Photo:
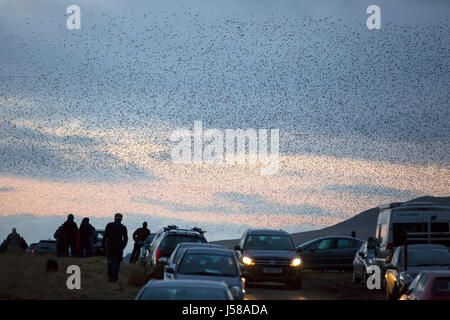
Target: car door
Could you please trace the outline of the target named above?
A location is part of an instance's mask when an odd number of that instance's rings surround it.
[[[306,267],[317,268],[324,268],[330,266],[333,262],[332,253],[335,247],[335,238],[326,238],[317,241],[310,245],[305,251],[307,259],[305,263]]]
[[[357,276],[362,278],[363,276],[363,270],[365,269],[365,265],[364,260],[366,256],[367,258],[367,243],[364,243],[357,252],[354,259],[354,264],[355,272]]]
[[[343,238],[336,238],[336,247],[334,251],[333,249],[332,255],[334,259],[333,265],[337,266],[348,267],[352,265],[355,255],[358,249],[357,243],[361,243],[353,239]]]

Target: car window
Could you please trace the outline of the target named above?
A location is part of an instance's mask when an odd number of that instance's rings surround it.
[[[195,236],[181,235],[171,235],[167,237],[162,241],[161,242],[161,248],[163,248],[167,250],[173,251],[179,243],[188,242],[203,243],[207,241],[202,237]]]
[[[337,243],[336,248],[338,249],[351,248],[355,247],[355,241],[350,239],[337,239]]]
[[[235,260],[232,256],[228,256],[215,254],[193,253],[186,252],[183,256],[179,264],[178,271],[181,274],[195,274],[200,275],[223,276],[232,276],[234,277],[239,275],[237,266]]]
[[[425,266],[442,265],[440,266],[450,265],[450,253],[445,249],[432,249],[424,248],[420,249],[412,248],[408,248],[408,266]],[[399,257],[399,263],[403,263],[404,257],[404,250],[401,250]]]
[[[434,295],[441,296],[450,296],[450,277],[439,277],[434,280],[432,291],[433,296]]]
[[[317,250],[321,250],[332,249],[335,247],[335,243],[334,239],[325,239],[320,241],[319,241],[317,246]]]
[[[150,288],[145,289],[140,298],[142,300],[228,300],[228,295],[224,289],[217,288],[168,288],[160,287],[154,288],[150,287]]]
[[[247,241],[245,245],[245,249],[252,250],[295,250],[294,244],[290,236],[279,235],[275,236],[271,235],[248,235]]]
[[[422,274],[422,275],[418,281],[414,291],[416,293],[414,294],[420,295],[423,291],[425,287],[426,283],[428,279],[428,275],[426,274]]]
[[[420,273],[419,275],[415,277],[409,286],[408,289],[411,292],[415,292],[415,287],[416,289],[417,284],[420,279],[422,275]]]
[[[394,247],[402,245],[404,245],[406,240],[407,240],[407,234],[411,232],[427,232],[428,230],[428,224],[426,223],[394,223],[393,226],[393,245]],[[425,241],[421,240],[423,241],[416,241],[419,243]],[[419,236],[415,236],[415,238],[419,238]]]
[[[396,249],[392,258],[391,263],[396,266],[400,265],[399,264],[399,261],[398,261],[401,249],[402,248],[397,248],[399,249]]]

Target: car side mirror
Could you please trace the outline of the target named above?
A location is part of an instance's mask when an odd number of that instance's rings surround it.
[[[358,255],[363,258],[365,257],[365,256],[364,252],[358,252]]]
[[[297,253],[299,253],[303,252],[303,249],[299,247],[297,247],[296,250]]]
[[[234,250],[240,251],[241,249],[242,248],[238,245],[235,245],[234,248]]]
[[[168,263],[168,259],[166,257],[162,257],[157,261],[160,263],[164,265],[166,265]]]
[[[166,267],[165,270],[166,274],[167,273],[173,274],[175,272],[173,267]]]

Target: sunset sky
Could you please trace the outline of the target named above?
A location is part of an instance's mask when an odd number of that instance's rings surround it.
[[[290,1],[136,1],[131,8],[128,1],[76,1],[81,10],[81,30],[67,30],[66,25],[68,1],[0,1],[0,216],[31,214],[39,216],[75,214],[79,216],[111,217],[115,212],[179,219],[188,223],[283,228],[293,231],[332,225],[366,209],[388,202],[407,200],[423,195],[450,196],[450,144],[449,1]],[[258,167],[197,164],[174,164],[171,159],[170,132],[180,128],[192,129],[194,121],[202,121],[205,128],[230,129],[280,129],[280,168],[276,175],[262,176]],[[365,23],[367,5],[378,3],[382,9],[381,30],[368,30]]]

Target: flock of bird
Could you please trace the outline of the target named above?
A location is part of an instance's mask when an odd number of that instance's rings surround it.
[[[222,17],[218,15],[204,15],[187,9],[184,13],[120,11],[82,12],[82,29],[68,31],[64,15],[50,19],[29,17],[20,21],[1,17],[0,48],[0,129],[1,169],[3,173],[52,174],[52,170],[63,176],[70,174],[76,175],[83,165],[72,163],[68,171],[64,155],[75,151],[57,144],[76,145],[84,150],[84,157],[93,159],[92,172],[104,167],[104,175],[113,174],[110,170],[116,159],[95,149],[99,141],[71,136],[53,137],[16,125],[25,120],[49,127],[79,118],[84,129],[139,128],[143,131],[152,129],[155,123],[168,124],[173,127],[190,127],[195,120],[202,120],[205,127],[228,128],[279,128],[281,133],[280,148],[283,153],[296,154],[314,153],[406,163],[449,165],[450,111],[449,104],[449,21],[419,25],[383,24],[381,30],[368,30],[364,24],[354,21],[340,21],[332,18],[318,19],[300,15],[296,18],[270,17]],[[123,173],[146,174],[137,168],[122,167]],[[158,143],[166,144],[167,132],[160,132]]]

